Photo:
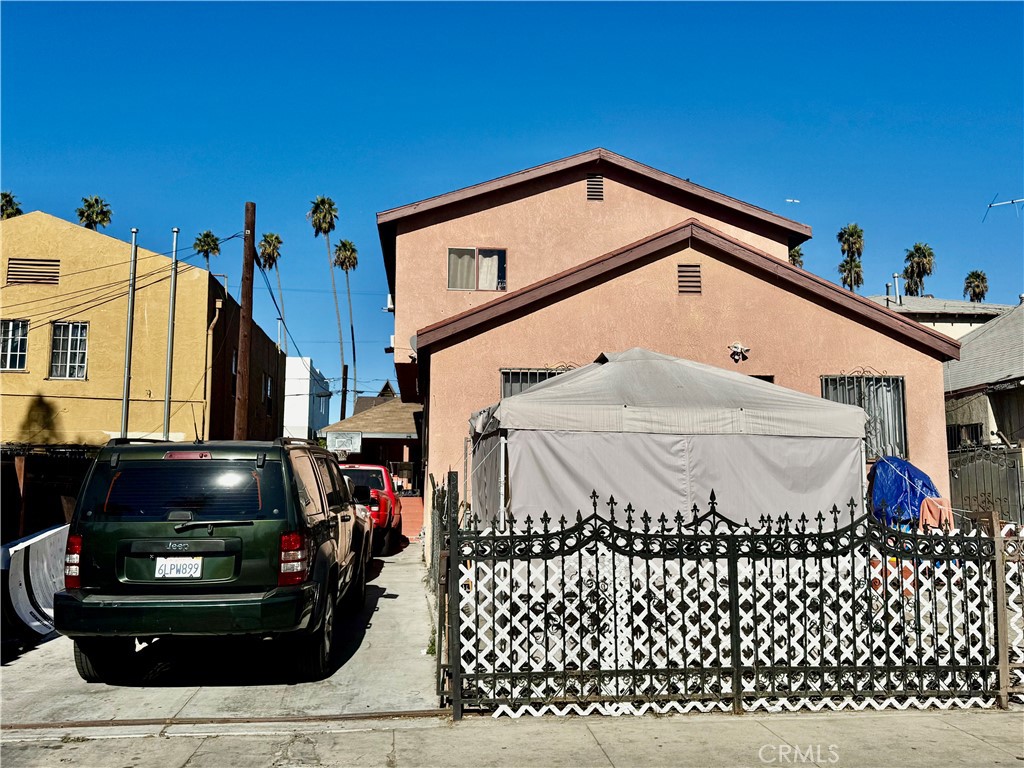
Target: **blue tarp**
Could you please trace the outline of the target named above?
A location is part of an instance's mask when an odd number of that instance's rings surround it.
[[[877,519],[889,527],[905,530],[911,530],[916,528],[922,500],[927,497],[940,497],[939,492],[929,476],[909,462],[896,457],[887,456],[879,459],[869,472],[869,485],[871,489],[871,509]]]

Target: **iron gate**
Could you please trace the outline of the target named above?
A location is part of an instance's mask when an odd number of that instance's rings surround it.
[[[981,515],[994,511],[1004,520],[1024,525],[1024,510],[1022,506],[1022,489],[1020,473],[1021,452],[979,447],[950,451],[949,458],[951,501],[954,507]]]
[[[707,511],[653,518],[610,500],[601,505],[595,493],[587,516],[512,520],[503,532],[467,516],[449,515],[447,565],[442,570],[440,692],[458,719],[466,707],[505,715],[784,710],[788,709],[989,706],[1021,688],[1024,639],[1019,538],[996,539],[981,530],[902,533],[864,517],[833,531],[848,515],[837,508],[813,518],[780,519],[740,525],[719,514],[713,494]]]

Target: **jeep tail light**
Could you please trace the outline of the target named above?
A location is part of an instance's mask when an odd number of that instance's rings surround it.
[[[280,547],[280,561],[278,583],[280,586],[302,584],[305,580],[309,563],[309,558],[304,535],[298,532],[281,534]]]
[[[82,536],[78,534],[69,534],[67,540],[64,562],[64,577],[65,589],[81,589],[80,562],[82,547]]]

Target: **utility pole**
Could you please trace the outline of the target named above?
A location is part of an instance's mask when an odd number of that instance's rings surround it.
[[[125,355],[125,365],[123,385],[121,430],[121,438],[127,438],[128,434],[129,403],[130,391],[134,308],[136,285],[137,253],[137,240],[138,228],[132,227],[131,230],[132,236],[129,284]]]
[[[245,213],[243,260],[243,269],[241,283],[241,307],[239,325],[238,365],[233,437],[237,440],[248,439],[249,378],[251,338],[253,288],[255,253],[255,226],[256,208],[254,202],[245,202]]]
[[[344,420],[346,418],[347,396],[348,393],[347,380],[348,365],[343,365],[342,374],[341,406],[340,420]]]

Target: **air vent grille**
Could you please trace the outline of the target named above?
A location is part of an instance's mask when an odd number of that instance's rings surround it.
[[[678,294],[702,294],[700,264],[678,264],[677,280]]]
[[[602,175],[592,174],[588,174],[587,179],[587,201],[603,201],[604,197],[604,179]]]
[[[60,260],[13,258],[9,260],[6,279],[7,284],[51,284],[55,285],[59,283],[60,265]]]

